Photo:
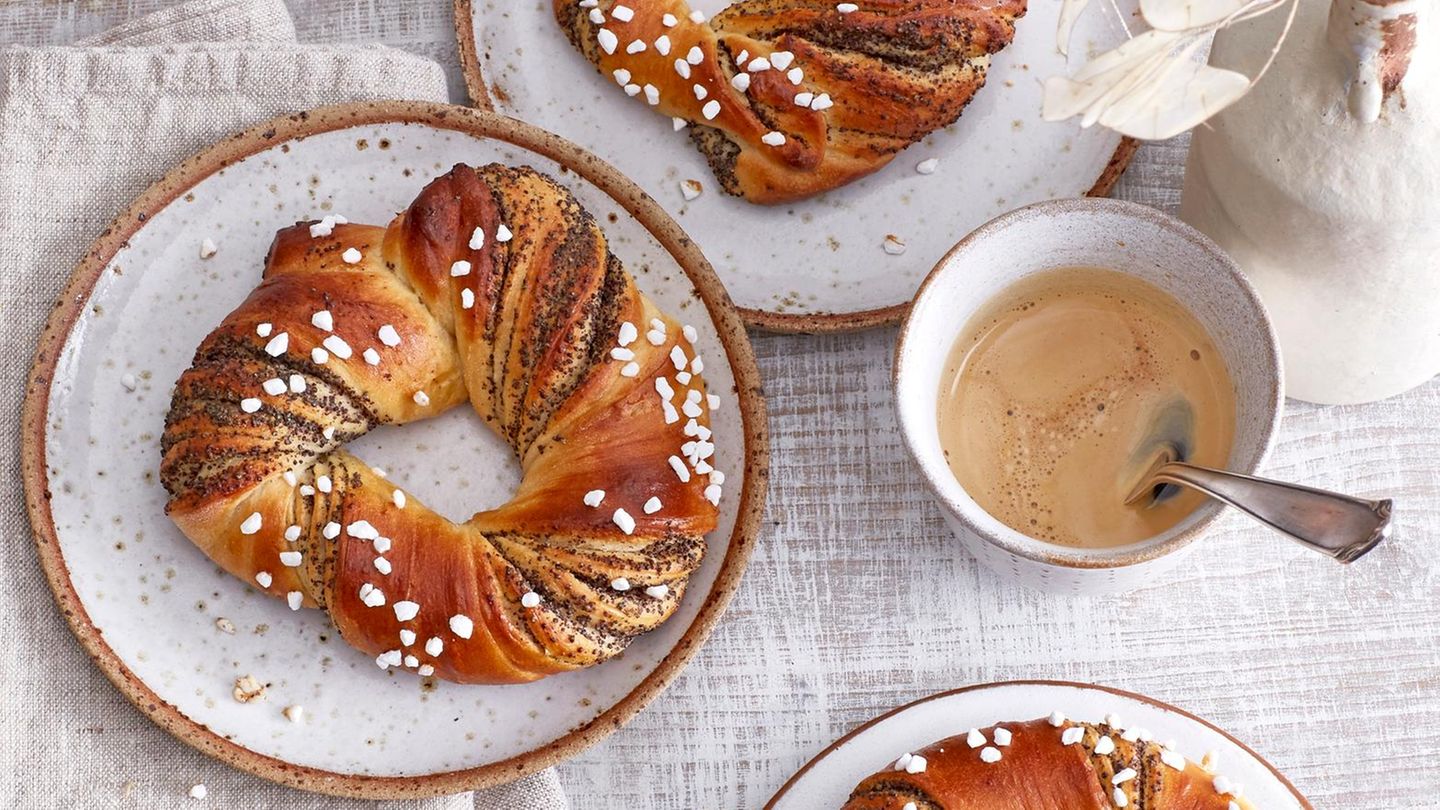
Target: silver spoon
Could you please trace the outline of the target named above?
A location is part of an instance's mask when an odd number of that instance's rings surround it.
[[[1179,401],[1162,410],[1133,461],[1143,472],[1125,499],[1126,505],[1148,500],[1150,506],[1175,494],[1174,484],[1188,486],[1238,509],[1293,540],[1346,564],[1360,558],[1390,535],[1392,500],[1367,500],[1328,491],[1198,466],[1184,462],[1194,419],[1187,402]]]

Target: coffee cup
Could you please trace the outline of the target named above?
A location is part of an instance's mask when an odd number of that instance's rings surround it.
[[[951,471],[941,444],[938,414],[952,349],[973,317],[1014,284],[1033,275],[1069,267],[1104,267],[1145,281],[1171,296],[1206,329],[1225,362],[1234,386],[1235,428],[1227,469],[1249,475],[1257,471],[1268,454],[1283,406],[1281,362],[1273,329],[1259,298],[1234,262],[1203,234],[1158,210],[1126,202],[1095,197],[1042,202],[1018,209],[982,225],[955,245],[926,277],[901,328],[894,367],[897,412],[903,437],[952,532],[976,559],[1001,576],[1040,590],[1078,594],[1126,591],[1147,584],[1182,560],[1224,507],[1207,501],[1167,531],[1131,544],[1098,548],[1066,546],[1037,539],[1002,523],[979,506]]]

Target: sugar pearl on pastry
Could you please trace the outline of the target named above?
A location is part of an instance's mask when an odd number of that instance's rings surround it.
[[[704,59],[704,53],[699,45],[694,45],[687,53],[685,60],[691,65],[699,65]]]
[[[302,564],[303,558],[303,554],[298,551],[286,551],[279,554],[279,558],[282,564],[287,567],[298,567]]]
[[[666,424],[673,424],[680,421],[680,416],[674,405],[668,401],[662,401],[662,408]]]
[[[639,364],[633,361],[627,363],[621,368],[620,373],[622,376],[629,377],[637,377],[640,370]]]
[[[306,484],[300,486],[299,491],[302,496],[307,497],[312,497],[315,495],[316,491],[312,485]]]
[[[392,501],[397,508],[404,509],[407,504],[407,497],[403,490],[398,489],[392,490]]]
[[[713,120],[719,114],[721,106],[717,100],[711,100],[702,107],[702,115],[707,120]]]
[[[346,527],[346,533],[350,536],[365,540],[373,540],[379,537],[379,532],[371,523],[364,519],[360,519],[350,523]]]
[[[645,588],[644,593],[648,596],[655,599],[663,599],[669,594],[669,586],[665,584],[660,584]]]
[[[624,85],[623,89],[627,96],[634,97],[638,95],[641,91],[641,85],[634,83],[631,83]]]
[[[643,87],[646,98],[647,104],[654,106],[658,105],[660,101],[660,94],[658,88],[651,84],[647,84]]]
[[[719,409],[720,408],[720,396],[713,394],[707,394],[707,404],[711,411]]]
[[[842,14],[846,14],[854,12],[858,10],[858,5],[854,3],[846,2],[837,4],[836,11]]]
[[[749,60],[750,56],[748,49],[742,49],[739,54],[735,57],[735,61],[738,65],[742,66]]]
[[[505,243],[511,241],[513,234],[509,228],[503,224],[499,224],[496,230],[496,234],[495,238],[498,243]]]
[[[987,741],[983,733],[978,730],[972,728],[967,735],[966,741],[970,748],[974,749],[985,745]]]
[[[719,470],[715,470],[709,473],[709,482],[716,485],[723,485],[725,482],[725,474]]]
[[[334,322],[332,313],[327,310],[321,310],[314,313],[311,318],[311,322],[313,326],[327,332],[333,331]]]
[[[916,774],[925,772],[927,768],[928,763],[925,757],[917,754],[912,756],[904,769],[908,774]]]
[[[690,479],[690,472],[681,459],[676,456],[672,455],[668,457],[668,462],[682,483],[687,483]]]
[[[380,467],[376,466],[372,466],[371,469],[372,473],[378,477],[383,479],[388,477],[387,471]]]
[[[692,92],[697,100],[704,100],[708,95],[708,89],[702,84],[697,83],[692,85]]]
[[[1048,718],[1049,724],[1053,727],[1059,727],[1063,726],[1066,720],[1065,715],[1058,711],[1052,711]]]
[[[781,50],[773,52],[769,57],[770,64],[777,69],[783,70],[789,67],[795,58],[793,52]]]
[[[993,764],[1002,760],[1002,755],[998,748],[987,746],[980,751],[980,759],[987,764]]]
[[[669,356],[674,366],[678,370],[683,370],[689,360],[679,345],[672,347]]]
[[[690,372],[686,371],[681,371],[676,374],[676,381],[683,385],[687,385],[691,380],[692,376]]]
[[[303,593],[299,591],[289,591],[286,597],[288,605],[292,611],[296,611],[300,610],[303,604]]]
[[[901,810],[919,810],[914,802],[907,802],[902,806]]]
[[[334,539],[340,535],[341,527],[338,522],[331,521],[326,523],[322,529],[322,536],[326,539]]]
[[[913,754],[906,752],[899,757],[891,768],[895,771],[904,771],[907,767],[913,758]]]
[[[797,67],[791,69],[785,74],[792,85],[799,85],[804,78],[804,73],[802,69]]]
[[[603,501],[605,494],[605,490],[595,489],[586,493],[583,498],[583,503],[587,506],[594,508],[599,506]]]
[[[266,394],[274,396],[284,393],[286,389],[285,383],[278,378],[271,378],[266,380],[262,384],[262,389]]]
[[[1123,808],[1128,806],[1129,800],[1122,788],[1118,787],[1114,788],[1112,797],[1114,805],[1118,808]]]
[[[651,328],[646,334],[647,339],[652,345],[659,346],[663,345],[668,340],[664,330]]]
[[[598,8],[593,8],[589,10],[588,16],[591,22],[597,25],[603,24],[606,20],[605,13]]]
[[[191,786],[188,793],[190,797],[197,800],[206,798],[208,794],[208,788],[203,784],[196,784]]]
[[[719,485],[714,484],[710,484],[705,487],[703,493],[704,497],[713,505],[717,506],[721,498],[723,490]]]
[[[822,111],[833,106],[833,102],[828,93],[820,93],[815,97],[810,106],[811,110]]]
[[[262,515],[258,512],[253,512],[240,524],[240,530],[243,535],[252,535],[257,533],[260,529],[262,525]]]
[[[473,308],[475,301],[475,294],[473,290],[467,288],[461,291],[461,302],[462,308],[467,310]]]
[[[321,344],[333,355],[343,360],[349,359],[352,355],[352,349],[340,336],[331,334],[333,335],[327,336]]]
[[[1098,755],[1105,756],[1110,754],[1116,749],[1112,738],[1107,735],[1103,735],[1098,740],[1094,748],[1094,753]]]
[[[1132,780],[1138,776],[1138,772],[1131,768],[1127,767],[1114,775],[1111,780],[1113,785],[1120,785]]]
[[[672,116],[672,127],[673,131],[678,132],[684,129],[688,126],[688,122],[683,118]],[[687,74],[686,78],[688,78]]]
[[[703,24],[706,20],[704,13],[698,10],[692,10],[689,15],[689,19],[693,22],[699,24]]]
[[[430,403],[430,399],[428,395],[425,391],[421,390],[415,392],[412,396],[412,400],[417,404],[423,407],[427,407]]]
[[[696,401],[686,401],[682,406],[681,410],[684,415],[691,418],[697,418],[703,414],[703,410]]]
[[[673,27],[678,24],[678,20],[672,13],[666,13],[662,15],[662,24],[666,27]]]
[[[643,40],[635,39],[626,47],[626,53],[631,55],[643,52],[648,47]]]
[[[1160,756],[1161,762],[1173,769],[1182,771],[1186,769],[1187,763],[1185,757],[1176,751],[1169,748],[1161,749]]]
[[[438,656],[442,653],[444,646],[443,640],[438,637],[432,637],[425,643],[425,652],[432,657]]]
[[[992,736],[995,745],[1003,747],[1010,745],[1013,735],[1008,729],[1002,727],[995,729]]]
[[[635,529],[636,525],[634,518],[622,508],[617,508],[612,516],[613,522],[627,535],[631,535]]]
[[[391,563],[386,557],[376,557],[373,561],[373,565],[378,573],[387,576],[392,572],[393,568]]]
[[[634,342],[638,336],[638,328],[632,323],[627,321],[622,323],[619,329],[617,337],[617,342],[621,347],[625,347]]]
[[[1066,728],[1062,733],[1061,739],[1062,745],[1072,745],[1080,743],[1083,739],[1085,731],[1084,727],[1076,726]]]
[[[420,607],[418,603],[407,600],[402,600],[394,604],[393,609],[397,619],[400,621],[408,621],[414,619],[418,614]]]
[[[264,350],[269,355],[273,357],[278,357],[287,351],[288,347],[288,332],[282,332],[270,339],[267,343]]]
[[[1118,729],[1123,726],[1122,720],[1119,715],[1112,713],[1107,713],[1104,718],[1104,723],[1114,728]]]
[[[610,354],[611,358],[618,361],[632,361],[635,357],[634,352],[628,348],[616,347],[611,349]]]
[[[472,267],[470,262],[465,260],[457,260],[451,264],[450,273],[450,277],[460,277],[470,275]]]
[[[255,575],[256,582],[263,588],[269,588],[274,580],[272,576],[269,572],[261,571]]]
[[[634,16],[634,10],[624,5],[617,4],[611,10],[611,16],[620,21],[624,22],[628,22],[632,20]]]
[[[762,136],[761,141],[766,144],[772,146],[780,146],[786,143],[786,137],[783,133],[776,131],[771,131]]]
[[[428,677],[434,674],[435,670],[433,666],[429,664],[422,664],[417,669],[417,674],[424,677]]]
[[[402,659],[402,655],[401,651],[397,649],[384,652],[375,659],[377,664],[382,670],[401,665]]]
[[[256,330],[257,335],[261,337],[268,337],[272,334],[273,326],[270,322],[264,322],[257,325]]]
[[[618,45],[618,38],[615,33],[605,28],[600,28],[597,33],[597,41],[601,48],[608,54],[613,55]]]
[[[451,616],[448,623],[450,630],[458,637],[462,639],[467,639],[471,638],[473,631],[473,621],[467,616],[459,614]]]
[[[630,590],[631,586],[628,580],[624,577],[617,577],[610,582],[610,587],[617,592],[625,592]]]
[[[520,600],[522,607],[529,608],[533,608],[538,607],[542,600],[539,594],[533,591],[530,591],[523,595]]]
[[[667,401],[673,398],[675,393],[673,388],[665,377],[657,377],[654,382],[657,393],[662,397],[662,399]]]
[[[359,597],[364,605],[373,608],[383,606],[386,602],[383,592],[370,583],[363,583],[359,590]]]
[[[364,360],[368,365],[375,366],[379,366],[381,359],[379,353],[372,347],[370,348],[366,348],[362,354]],[[469,292],[467,289],[465,292]]]
[[[646,515],[653,514],[659,511],[662,507],[661,500],[657,497],[653,496],[645,502],[642,509]]]
[[[362,258],[362,253],[357,249],[352,247],[345,250],[342,254],[342,260],[348,264],[355,264],[360,262]]]
[[[316,488],[322,493],[330,493],[333,487],[333,483],[329,476],[325,475],[319,475],[316,480]]]
[[[300,525],[290,525],[284,530],[284,539],[290,542],[294,542],[300,538],[302,531]]]
[[[671,51],[672,45],[668,35],[662,35],[654,40],[654,46],[656,51],[663,56],[668,55]]]
[[[929,175],[935,172],[939,162],[937,158],[928,158],[917,163],[915,168],[916,172],[922,175]]]
[[[1216,775],[1213,780],[1213,786],[1216,792],[1223,795],[1224,794],[1238,795],[1240,791],[1228,778],[1222,775]]]
[[[322,431],[323,438],[328,441],[332,441],[335,436],[335,426],[326,426]]]
[[[397,331],[393,325],[389,324],[384,324],[378,330],[377,334],[382,343],[389,347],[393,347],[397,346],[401,343],[401,339]]]
[[[813,93],[807,91],[803,92],[797,93],[793,99],[793,103],[797,106],[804,107],[808,107],[812,102],[814,97]]]
[[[749,72],[759,72],[771,69],[771,63],[766,57],[758,57],[749,61],[745,68]]]
[[[389,551],[392,545],[392,542],[390,538],[385,536],[379,536],[373,541],[372,546],[377,553],[385,553]]]
[[[311,358],[314,363],[318,365],[323,365],[329,362],[329,352],[320,347],[314,347],[311,351]]]

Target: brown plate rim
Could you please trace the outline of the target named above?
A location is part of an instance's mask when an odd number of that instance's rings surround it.
[[[854,332],[898,323],[904,318],[913,300],[913,294],[911,300],[880,308],[847,312],[784,313],[736,306],[746,325],[770,332],[785,334],[813,334]],[[480,67],[472,13],[473,0],[453,0],[453,17],[461,68],[468,97],[473,105],[480,109],[493,110],[493,104]],[[1092,186],[1083,196],[1090,197],[1108,196],[1116,183],[1129,165],[1141,142],[1128,136],[1122,136],[1121,140]]]
[[[86,653],[125,697],[166,731],[204,753],[257,776],[295,788],[344,797],[390,799],[437,796],[501,784],[549,767],[587,748],[625,724],[670,683],[711,632],[739,583],[758,534],[765,503],[769,469],[767,417],[757,362],[744,325],[718,277],[694,243],[655,201],[610,165],[564,139],[514,119],[466,107],[412,100],[338,104],[273,119],[225,138],[176,165],[132,202],[99,236],[76,267],[41,333],[27,382],[22,414],[21,476],[40,563],[59,608]],[[534,750],[475,768],[404,777],[345,774],[294,764],[240,746],[187,717],[156,694],[121,661],[92,622],[71,581],[49,506],[45,437],[51,383],[58,359],[101,274],[114,256],[152,215],[217,171],[284,142],[351,127],[384,123],[414,124],[501,140],[551,159],[607,193],[650,231],[690,278],[715,324],[735,378],[735,393],[744,428],[745,473],[736,524],[713,586],[689,627],[651,673],[608,710]]]
[[[1062,680],[1033,679],[981,683],[935,693],[904,704],[861,724],[823,749],[792,775],[764,805],[764,810],[772,810],[777,802],[813,767],[841,746],[877,724],[893,716],[926,703],[960,694],[1005,686],[1060,686],[1096,690],[1144,703],[1174,713],[1205,726],[1221,735],[1246,752],[1273,774],[1276,778],[1300,803],[1303,810],[1314,810],[1313,805],[1299,791],[1288,778],[1266,759],[1240,740],[1213,723],[1188,711],[1159,700],[1134,692],[1104,685]]]

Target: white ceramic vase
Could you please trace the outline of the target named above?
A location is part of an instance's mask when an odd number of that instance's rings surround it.
[[[1440,29],[1440,0],[1301,0],[1293,28],[1272,68],[1246,97],[1194,131],[1180,216],[1229,251],[1258,288],[1279,333],[1290,396],[1321,403],[1365,402],[1389,397],[1422,383],[1440,371]],[[1284,11],[1218,32],[1210,63],[1253,74],[1274,45]]]

